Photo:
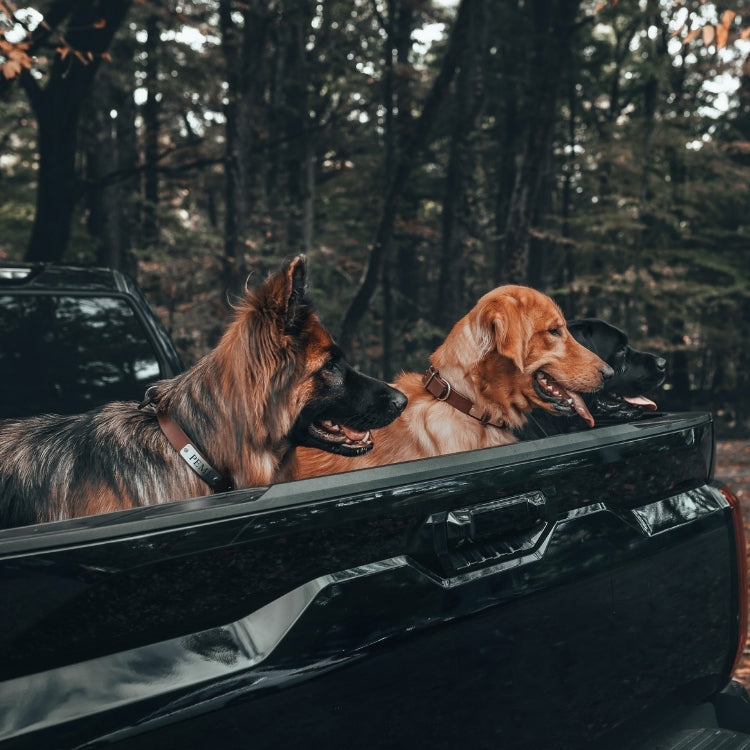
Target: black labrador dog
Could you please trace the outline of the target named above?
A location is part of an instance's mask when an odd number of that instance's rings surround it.
[[[568,321],[567,328],[578,342],[595,353],[614,369],[614,376],[608,380],[600,391],[584,395],[584,399],[596,422],[618,422],[636,419],[648,412],[657,410],[657,404],[645,395],[661,385],[665,381],[667,361],[658,355],[634,349],[630,346],[627,334],[620,329],[598,318],[585,318]],[[577,417],[554,417],[535,409],[529,416],[528,422],[516,435],[521,439],[530,439],[581,430],[586,425]]]

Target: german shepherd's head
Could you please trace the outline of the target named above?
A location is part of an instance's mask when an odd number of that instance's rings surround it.
[[[373,448],[370,430],[388,425],[402,412],[408,402],[406,396],[386,383],[358,372],[345,359],[343,353],[334,342],[313,311],[306,289],[306,265],[303,257],[299,256],[281,273],[269,281],[261,291],[266,297],[267,308],[278,312],[277,327],[281,344],[280,351],[283,362],[278,385],[281,391],[289,390],[290,403],[295,404],[295,418],[288,434],[294,445],[311,447],[346,456],[362,455]]]
[[[235,316],[216,348],[199,363],[193,385],[204,393],[178,396],[185,386],[167,389],[162,400],[159,385],[151,392],[160,409],[178,410],[174,416],[184,425],[194,425],[201,415],[178,412],[184,404],[214,404],[213,409],[224,417],[210,420],[229,432],[222,441],[228,448],[215,461],[230,475],[236,475],[238,457],[245,456],[244,465],[256,464],[254,471],[239,471],[257,484],[286,478],[283,471],[284,458],[296,446],[308,446],[347,456],[358,456],[372,449],[371,429],[386,426],[402,412],[408,400],[401,392],[380,381],[359,373],[347,362],[314,311],[307,289],[307,268],[304,256],[298,256],[258,287],[247,291],[237,306]]]

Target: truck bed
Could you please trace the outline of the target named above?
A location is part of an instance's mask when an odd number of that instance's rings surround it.
[[[100,743],[135,748],[220,746],[224,748],[401,747],[555,748],[632,745],[630,728],[684,712],[720,691],[728,682],[740,638],[736,546],[729,503],[713,481],[714,443],[710,414],[663,414],[637,422],[508,446],[99,516],[0,532],[0,738],[10,747],[74,747]]]

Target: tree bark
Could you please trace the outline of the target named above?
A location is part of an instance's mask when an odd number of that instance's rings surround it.
[[[463,48],[455,88],[455,102],[452,108],[451,138],[443,201],[442,226],[442,241],[437,295],[433,309],[433,321],[446,329],[464,314],[465,248],[470,235],[470,223],[472,218],[471,195],[471,182],[475,167],[475,156],[471,142],[483,99],[481,88],[481,66],[486,40],[486,17],[484,0],[476,0],[472,3],[467,32],[468,42]]]
[[[89,233],[96,241],[96,261],[99,265],[121,269],[133,274],[137,268],[132,254],[133,230],[137,225],[133,210],[138,192],[138,181],[133,177],[112,181],[106,179],[110,175],[135,169],[137,161],[134,128],[135,110],[131,90],[118,90],[110,72],[104,69],[95,81],[87,110],[86,121],[90,123],[86,137],[87,144],[86,151],[88,222]],[[116,107],[116,117],[110,116],[110,108]]]
[[[532,31],[532,49],[526,88],[527,96],[524,123],[525,131],[519,165],[513,188],[503,235],[500,239],[499,255],[504,259],[504,282],[509,283],[529,283],[529,234],[540,193],[546,160],[550,152],[556,119],[556,108],[559,85],[569,59],[576,15],[580,0],[535,0],[530,4]]]
[[[233,0],[220,0],[219,11],[223,53],[227,72],[226,135],[225,168],[226,193],[225,234],[222,278],[225,289],[234,288],[243,274],[241,266],[248,232],[251,212],[251,193],[252,155],[255,138],[253,127],[253,116],[266,82],[264,60],[274,0],[251,0],[236,7]],[[241,28],[235,23],[234,16],[237,11],[242,13],[243,22]]]
[[[159,175],[157,169],[159,157],[159,137],[160,133],[159,116],[161,107],[158,97],[160,87],[158,76],[157,50],[160,42],[160,24],[156,13],[151,13],[146,22],[147,37],[145,45],[145,85],[147,97],[143,107],[144,147],[143,199],[142,244],[146,248],[157,246],[159,239],[159,224],[158,220],[159,198]]]
[[[75,159],[77,153],[79,121],[82,104],[89,93],[103,54],[108,48],[115,33],[123,21],[131,4],[131,0],[109,0],[105,3],[85,2],[72,8],[65,2],[52,7],[46,20],[50,28],[66,19],[68,12],[66,40],[71,49],[64,55],[56,54],[46,87],[42,88],[28,70],[21,74],[20,82],[28,97],[37,120],[39,161],[36,211],[30,239],[25,255],[26,261],[58,261],[62,259],[69,239],[74,208],[82,193],[82,183],[76,172]],[[41,32],[33,41],[31,50],[49,35],[49,29],[40,26]]]
[[[408,179],[419,155],[427,144],[434,124],[454,76],[462,49],[466,42],[469,10],[472,0],[461,0],[441,68],[427,97],[420,116],[414,126],[408,145],[400,155],[385,196],[383,207],[364,277],[353,299],[345,313],[338,342],[350,359],[354,360],[352,348],[358,325],[367,310],[381,275],[383,263],[392,245],[394,228],[398,205]]]

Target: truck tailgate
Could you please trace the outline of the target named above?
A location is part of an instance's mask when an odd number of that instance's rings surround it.
[[[721,688],[728,679],[737,644],[735,549],[727,501],[713,485],[713,433],[709,415],[683,413],[572,435],[84,519],[0,533],[0,599],[3,609],[0,661],[0,737],[9,747],[76,746],[100,740],[134,747],[205,746],[221,737],[221,747],[538,747],[572,748],[601,737],[665,695],[694,702]]]

